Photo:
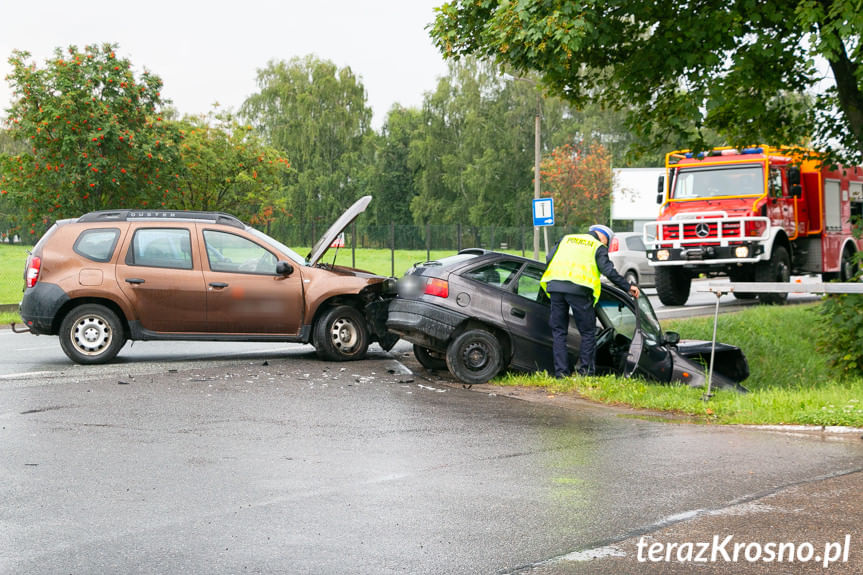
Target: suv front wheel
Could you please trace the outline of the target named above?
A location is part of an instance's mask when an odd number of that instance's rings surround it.
[[[360,359],[365,356],[369,343],[368,330],[363,315],[356,309],[347,305],[342,305],[332,308],[325,312],[315,326],[314,335],[314,343],[318,356],[323,359],[333,361],[340,361]]]
[[[62,322],[59,334],[62,349],[70,359],[79,364],[100,364],[105,363],[113,359],[124,345],[126,340],[122,325],[114,312],[104,306],[96,304],[85,304],[71,310]]]

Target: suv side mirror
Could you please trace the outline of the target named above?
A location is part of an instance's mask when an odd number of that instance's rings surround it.
[[[665,179],[665,175],[661,175],[658,178],[657,187],[657,191],[656,204],[662,204],[664,199]]]
[[[676,345],[680,342],[680,337],[679,333],[672,331],[667,331],[664,335],[664,343],[671,345]]]
[[[276,272],[278,275],[287,276],[293,273],[294,269],[290,263],[286,261],[278,261],[276,265]]]

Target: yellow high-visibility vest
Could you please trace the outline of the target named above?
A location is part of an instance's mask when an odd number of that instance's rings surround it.
[[[599,299],[601,291],[601,276],[596,261],[596,250],[604,244],[590,235],[573,234],[564,236],[540,281],[542,288],[547,291],[546,285],[550,281],[567,281],[593,289],[594,297],[594,306]]]

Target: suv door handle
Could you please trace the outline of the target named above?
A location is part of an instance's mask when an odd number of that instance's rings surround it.
[[[145,280],[140,278],[127,278],[124,280],[128,283],[133,284],[141,284],[145,283]]]
[[[519,318],[523,318],[526,316],[526,312],[524,310],[517,308],[511,308],[511,315],[512,315]]]
[[[208,285],[213,288],[220,289],[228,287],[229,283],[219,282],[212,282],[208,284]]]

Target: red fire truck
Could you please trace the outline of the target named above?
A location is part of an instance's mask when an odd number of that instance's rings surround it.
[[[656,268],[656,289],[664,305],[682,305],[687,301],[692,278],[702,275],[712,277],[724,275],[741,282],[787,282],[792,274],[822,274],[822,279],[850,280],[857,273],[853,255],[863,248],[863,242],[852,236],[852,218],[863,215],[863,167],[821,167],[819,162],[788,149],[763,146],[743,149],[719,148],[697,155],[684,150],[666,154],[666,176],[660,176],[658,202],[661,206],[658,220],[645,225],[644,236],[649,263]],[[734,293],[737,298],[757,298],[766,303],[784,303],[787,293]]]

